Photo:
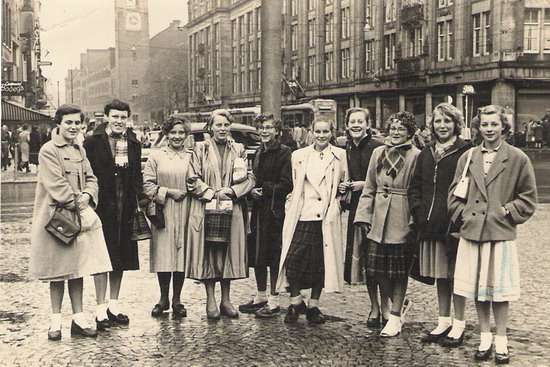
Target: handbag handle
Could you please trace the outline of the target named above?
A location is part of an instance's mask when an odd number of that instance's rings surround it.
[[[466,165],[465,166],[463,172],[461,176],[461,180],[462,179],[466,178],[467,174],[467,173],[469,166],[473,153],[474,148],[470,148],[470,149],[468,152]]]
[[[78,200],[78,195],[75,193],[73,193],[74,200],[75,204],[75,208],[74,211],[76,215],[79,226],[80,227],[82,227],[81,220],[81,216],[80,211],[78,207],[78,203],[77,198]],[[60,208],[63,208],[63,206],[58,203],[56,205],[56,210]],[[72,210],[66,209],[70,211]]]

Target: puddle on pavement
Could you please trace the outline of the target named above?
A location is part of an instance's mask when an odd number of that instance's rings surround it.
[[[0,274],[0,282],[22,282],[27,281],[27,279],[14,273],[6,273],[4,274]]]
[[[27,321],[29,317],[30,316],[25,313],[17,313],[5,311],[0,310],[0,322],[21,323],[23,323]]]

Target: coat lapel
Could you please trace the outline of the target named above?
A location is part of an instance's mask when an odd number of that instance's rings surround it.
[[[206,160],[209,162],[211,171],[214,179],[214,183],[217,189],[222,186],[222,178],[221,173],[219,169],[219,159],[220,159],[218,150],[213,141],[208,142],[208,147],[207,152],[208,156]]]
[[[473,178],[482,194],[487,198],[487,194],[483,166],[483,159],[480,147],[476,147],[474,152],[472,158],[469,168],[472,178]],[[467,165],[470,162],[466,162]]]
[[[503,142],[501,147],[496,153],[494,162],[492,163],[490,168],[485,179],[485,185],[487,186],[506,168],[504,163],[508,158],[508,148],[507,143]]]

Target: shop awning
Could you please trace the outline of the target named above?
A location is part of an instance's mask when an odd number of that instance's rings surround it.
[[[12,122],[16,121],[18,122],[43,121],[51,121],[51,117],[35,111],[22,107],[16,105],[7,101],[2,100],[1,108],[1,118],[3,122]]]

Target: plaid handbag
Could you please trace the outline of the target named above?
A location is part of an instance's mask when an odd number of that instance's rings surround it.
[[[139,241],[152,238],[152,233],[147,221],[145,214],[140,208],[138,202],[135,214],[132,220],[131,235],[131,241]]]
[[[212,199],[212,201],[208,203],[205,208],[205,227],[204,231],[205,241],[213,243],[226,244],[230,241],[231,224],[233,208],[233,202],[228,200],[221,201],[217,199]]]

